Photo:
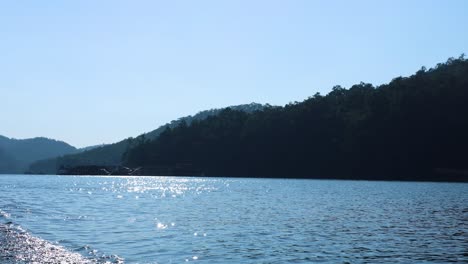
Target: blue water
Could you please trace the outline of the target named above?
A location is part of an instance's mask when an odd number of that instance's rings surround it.
[[[20,227],[23,233],[64,249],[69,252],[82,255],[84,260],[135,263],[284,263],[441,263],[454,261],[468,262],[468,184],[454,183],[377,182],[361,181],[204,178],[150,177],[44,176],[0,175],[0,225]],[[22,249],[17,242],[15,251],[11,253],[8,262]],[[0,262],[7,263],[4,253]],[[10,236],[20,236],[13,232]]]

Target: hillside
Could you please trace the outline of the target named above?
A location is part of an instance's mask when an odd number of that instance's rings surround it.
[[[87,166],[91,165],[96,166],[117,166],[121,164],[123,154],[130,148],[148,140],[152,140],[156,138],[164,131],[168,128],[172,128],[176,127],[182,123],[190,124],[193,122],[203,120],[211,116],[214,116],[220,113],[224,109],[212,109],[199,112],[193,116],[188,116],[180,118],[164,125],[150,132],[141,135],[135,138],[129,138],[113,144],[110,144],[93,148],[93,149],[70,155],[66,155],[61,157],[37,161],[30,166],[29,172],[34,173],[42,173],[55,174],[61,166],[71,167],[78,166]],[[263,109],[264,105],[253,103],[247,104],[232,106],[229,108],[248,113],[251,113]]]
[[[347,89],[337,86],[327,95],[316,94],[302,102],[274,108],[270,107],[250,114],[230,109],[223,110],[220,114],[188,124],[184,122],[173,128],[168,128],[155,139],[142,142],[127,152],[124,163],[128,166],[147,168],[145,174],[159,175],[158,171],[176,175],[183,169],[195,171],[207,176],[280,177],[398,180],[468,181],[468,118],[468,61],[462,56],[457,59],[450,58],[447,62],[430,69],[422,68],[410,77],[397,77],[388,84],[377,86],[361,83]]]
[[[76,148],[64,142],[41,137],[28,139],[13,139],[2,136],[0,136],[0,173],[22,173],[26,171],[31,163],[40,160],[77,152]]]

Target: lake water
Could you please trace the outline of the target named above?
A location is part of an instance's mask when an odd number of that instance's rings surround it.
[[[87,263],[266,263],[421,263],[468,262],[468,184],[454,183],[379,182],[359,181],[256,179],[149,177],[46,176],[0,175],[0,263],[52,262]]]

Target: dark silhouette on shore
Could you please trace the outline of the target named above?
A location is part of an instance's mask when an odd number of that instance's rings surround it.
[[[194,121],[206,119],[207,117],[219,114],[224,109],[212,109],[208,110],[202,111],[192,116],[183,117],[166,124],[152,131],[133,138],[128,138],[112,144],[91,147],[89,150],[84,149],[79,153],[72,154],[36,161],[29,168],[28,173],[45,174],[56,174],[60,168],[84,167],[89,166],[113,167],[122,165],[122,156],[127,150],[147,140],[151,140],[156,138],[167,128],[172,128],[176,127],[183,122],[189,124]],[[263,109],[264,105],[253,103],[247,104],[232,106],[229,108],[249,113]],[[155,170],[159,172],[161,170]]]
[[[410,77],[397,77],[387,84],[376,87],[366,83],[357,84],[348,89],[337,86],[327,95],[316,94],[302,102],[291,103],[283,107],[269,107],[251,114],[226,108],[218,115],[190,123],[182,122],[176,127],[166,129],[154,140],[144,140],[124,154],[124,165],[131,167],[162,167],[170,170],[181,164],[189,164],[207,176],[279,177],[393,180],[468,181],[468,62],[463,55],[456,59],[451,58],[431,69],[422,68]]]
[[[431,69],[422,68],[410,77],[397,77],[387,84],[376,87],[367,83],[360,83],[347,89],[336,85],[328,95],[315,94],[302,102],[294,102],[283,107],[253,104],[204,111],[192,116],[181,118],[143,135],[75,154],[39,161],[30,166],[29,173],[69,174],[130,175],[166,175],[248,177],[271,177],[294,178],[441,181],[457,181],[468,182],[468,118],[468,62],[463,55],[457,59],[451,58]]]

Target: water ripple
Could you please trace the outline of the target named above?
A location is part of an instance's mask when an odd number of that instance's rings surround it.
[[[468,184],[346,181],[320,181],[251,179],[148,177],[87,177],[17,176],[1,176],[0,195],[0,223],[3,223],[2,241],[31,241],[36,245],[47,245],[49,252],[28,254],[41,247],[28,248],[23,242],[7,242],[1,258],[10,259],[22,256],[18,259],[48,258],[50,251],[57,252],[55,258],[62,259],[68,256],[84,263],[120,262],[122,257],[129,263],[176,263],[187,262],[210,263],[425,263],[468,262]],[[31,232],[34,236],[11,227],[7,222],[17,223]]]
[[[33,236],[20,227],[10,223],[0,224],[0,262],[5,263],[78,263],[82,264],[97,263],[124,263],[122,258],[115,256],[98,255],[96,250],[91,250],[87,247],[83,247],[77,250],[86,252],[91,257],[87,258],[78,253],[69,251],[62,247],[63,246],[55,245],[42,239]]]

